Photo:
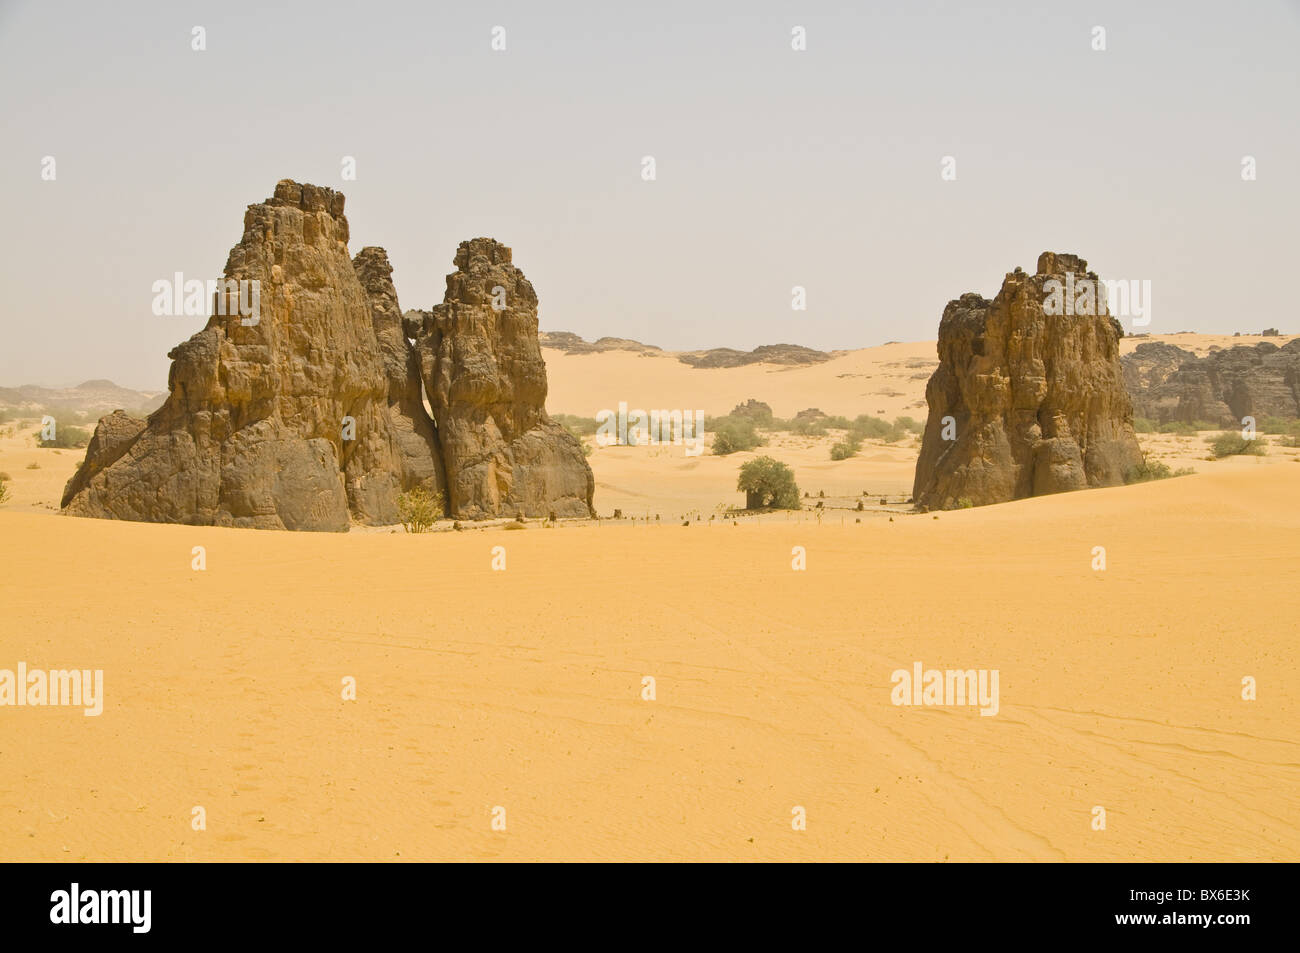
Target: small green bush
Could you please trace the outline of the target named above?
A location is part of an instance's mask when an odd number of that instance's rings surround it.
[[[1165,434],[1176,434],[1187,435],[1195,433],[1196,429],[1190,424],[1184,421],[1170,421],[1160,426],[1159,432]]]
[[[1292,436],[1300,435],[1300,419],[1292,418],[1283,418],[1267,415],[1259,419],[1257,426],[1259,432]]]
[[[1220,434],[1215,437],[1206,437],[1207,442],[1211,444],[1212,453],[1217,458],[1222,458],[1234,455],[1254,455],[1261,456],[1266,454],[1266,442],[1261,438],[1247,439],[1238,431],[1229,431]]]
[[[812,420],[805,419],[791,421],[789,429],[792,434],[803,436],[807,436],[819,437],[827,435],[827,428],[820,419]]]
[[[576,437],[591,436],[596,434],[598,427],[594,417],[585,417],[569,414],[552,414],[551,418],[566,428]]]
[[[716,455],[727,455],[734,452],[751,450],[762,445],[763,441],[752,420],[744,418],[727,417],[714,419],[713,426],[709,428],[713,433],[712,452]]]
[[[957,500],[956,506],[959,509],[973,508],[974,504],[970,497],[962,497]]]
[[[442,492],[431,493],[424,487],[418,486],[398,497],[398,508],[400,521],[408,533],[415,534],[428,532],[436,521],[444,515],[444,501]]]
[[[1157,428],[1155,422],[1147,418],[1135,417],[1133,421],[1134,432],[1148,434],[1155,433]]]
[[[895,419],[893,426],[897,430],[905,432],[918,434],[922,433],[925,425],[909,416],[901,416]]]
[[[61,423],[56,419],[54,438],[49,440],[43,439],[39,431],[36,438],[37,446],[44,448],[85,448],[89,442],[91,437],[90,432],[80,427]]]
[[[1194,474],[1194,470],[1190,468],[1181,468],[1175,471],[1163,462],[1150,460],[1144,456],[1142,463],[1129,469],[1125,474],[1124,478],[1126,484],[1132,484]]]
[[[841,442],[832,446],[830,453],[830,459],[833,461],[841,461],[849,458],[853,456],[857,453],[857,447],[845,442]]]

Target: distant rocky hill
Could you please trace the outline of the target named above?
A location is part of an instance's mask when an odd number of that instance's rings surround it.
[[[703,351],[685,352],[678,355],[679,360],[696,368],[719,368],[736,367],[758,363],[766,363],[790,365],[801,365],[821,363],[831,359],[832,354],[801,346],[788,344],[762,345],[748,352],[727,348],[717,348]]]
[[[53,408],[84,412],[90,414],[102,414],[117,409],[127,409],[148,413],[162,405],[168,395],[166,391],[151,392],[128,389],[107,380],[89,380],[73,387],[61,388],[27,384],[16,387],[0,387],[0,407],[17,411],[28,410],[41,410]]]
[[[1125,385],[1133,402],[1135,416],[1147,418],[1159,423],[1204,421],[1223,426],[1239,426],[1244,416],[1300,418],[1300,338],[1280,347],[1269,342],[1220,349],[1202,357],[1172,345],[1158,342],[1144,343],[1121,359]]]
[[[558,349],[571,354],[585,354],[621,350],[647,354],[671,354],[684,363],[696,368],[728,368],[760,363],[791,365],[804,365],[825,362],[833,356],[829,353],[793,344],[762,345],[750,351],[722,348],[672,353],[659,347],[624,338],[602,337],[594,342],[588,342],[574,332],[539,332],[539,341],[542,347]]]
[[[604,336],[593,342],[588,342],[574,332],[560,331],[558,332],[539,332],[538,336],[540,347],[562,350],[567,353],[576,354],[598,353],[615,350],[625,350],[643,353],[648,352],[663,353],[662,349],[656,346],[645,344],[629,339]]]

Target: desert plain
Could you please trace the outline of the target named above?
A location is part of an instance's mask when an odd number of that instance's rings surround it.
[[[868,441],[854,458],[830,461],[831,439],[780,434],[756,452],[688,457],[677,447],[592,447],[598,521],[530,522],[514,533],[503,520],[411,536],[394,527],[320,535],[60,517],[57,502],[83,451],[36,448],[33,422],[0,428],[0,471],[9,474],[12,498],[0,507],[0,668],[102,669],[104,713],[90,718],[71,706],[0,709],[0,860],[1042,860],[1293,860],[1300,856],[1300,747],[1296,629],[1300,614],[1300,451],[1272,444],[1265,455],[1209,459],[1200,435],[1140,434],[1149,456],[1195,475],[939,513],[913,514],[908,506],[918,441]],[[588,417],[619,402],[721,413],[752,397],[785,418],[808,406],[833,414],[925,417],[924,383],[937,362],[932,341],[839,352],[821,365],[694,369],[665,354],[546,352],[550,411]],[[1000,710],[893,705],[890,674],[920,661],[926,668],[997,669]],[[791,464],[808,509],[735,517],[737,466],[761,453]],[[1255,339],[1173,334],[1162,339],[1198,353]],[[799,546],[807,569],[791,569]]]

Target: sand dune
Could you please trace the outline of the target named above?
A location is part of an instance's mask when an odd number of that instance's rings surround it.
[[[679,446],[595,449],[598,511],[652,517],[651,525],[607,522],[428,534],[300,534],[86,520],[52,515],[79,452],[36,450],[24,431],[0,440],[0,469],[12,477],[13,500],[0,508],[0,667],[103,669],[106,700],[98,718],[61,706],[0,709],[0,859],[785,859],[1292,860],[1300,851],[1300,708],[1294,630],[1300,615],[1300,472],[1294,451],[1208,463],[1202,440],[1161,435],[1143,439],[1159,456],[1195,463],[1198,476],[933,515],[847,509],[860,495],[909,490],[916,447],[868,442],[858,457],[832,464],[824,441],[780,435],[766,451],[791,462],[804,489],[826,493],[826,511],[709,522],[719,503],[739,503],[734,474],[746,454],[686,458]],[[785,415],[811,404],[831,413],[906,413],[914,391],[883,404],[866,390],[906,378],[931,345],[887,345],[811,368],[696,371],[666,359],[607,353],[551,362],[553,411],[626,401],[720,411],[753,396]],[[999,670],[1001,710],[893,705],[891,672],[924,667]],[[653,374],[690,383],[679,404]],[[1241,699],[1242,677],[1258,679],[1258,701]],[[807,571],[791,570],[794,546],[807,549]],[[1106,547],[1107,570],[1092,570],[1093,546]],[[506,571],[490,568],[494,546],[506,547]],[[794,807],[807,810],[807,831],[791,830]],[[206,548],[206,571],[191,569],[193,547]],[[505,808],[506,831],[491,830],[492,808]],[[1091,829],[1094,806],[1107,810],[1106,830]],[[642,700],[643,676],[656,679],[656,700]],[[356,701],[341,698],[343,678],[356,678]],[[207,830],[191,829],[194,807],[206,810]]]
[[[4,859],[475,858],[1290,859],[1300,852],[1295,629],[1300,603],[1295,571],[1300,510],[1289,468],[1264,467],[929,516],[822,526],[805,517],[754,526],[600,525],[423,536],[290,534],[109,522],[0,511],[5,666],[103,668],[107,702],[97,719],[63,707],[3,711],[0,854]],[[1000,670],[1001,713],[891,705],[890,671],[913,664]],[[1242,676],[1259,679],[1259,701],[1240,700]],[[807,571],[790,570],[792,546],[807,547]],[[191,570],[191,547],[207,547],[207,571]],[[1089,568],[1094,545],[1107,547],[1109,569]],[[494,545],[507,547],[507,571],[489,568]],[[657,678],[657,701],[640,699],[642,676]],[[340,699],[342,677],[357,678],[357,701]],[[1107,808],[1107,830],[1089,829],[1094,805]],[[791,830],[793,806],[807,808],[808,830]],[[507,831],[490,830],[492,807],[506,808]],[[192,807],[206,808],[207,831],[190,829]]]

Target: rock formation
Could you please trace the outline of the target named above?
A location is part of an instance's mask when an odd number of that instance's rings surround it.
[[[745,366],[756,363],[766,363],[786,365],[800,365],[821,363],[831,359],[832,354],[798,345],[785,344],[761,345],[749,352],[728,348],[717,348],[704,351],[688,352],[677,355],[680,361],[696,368],[727,368]]]
[[[1122,359],[1126,383],[1137,415],[1160,423],[1206,421],[1217,426],[1240,427],[1244,416],[1300,418],[1300,338],[1280,347],[1269,342],[1217,350],[1200,359],[1186,350],[1157,342],[1144,343]]]
[[[1144,342],[1137,345],[1134,351],[1120,358],[1125,387],[1133,403],[1135,417],[1147,417],[1155,419],[1142,397],[1164,383],[1184,362],[1195,359],[1195,353],[1174,345],[1161,342]]]
[[[947,304],[940,324],[938,344],[939,365],[927,385],[929,413],[914,481],[914,503],[921,509],[951,508],[968,499],[974,506],[1051,493],[1122,483],[1127,471],[1142,461],[1132,424],[1132,408],[1123,386],[1118,354],[1120,327],[1098,303],[1098,315],[1054,314],[1045,309],[1049,279],[1097,278],[1077,256],[1043,253],[1034,276],[1017,269],[1008,275],[992,302],[970,292]]]
[[[466,443],[500,440],[498,424],[461,401],[442,405],[441,421],[454,437],[454,465],[421,396],[420,362],[408,339],[384,250],[368,247],[350,260],[343,195],[329,189],[283,180],[272,198],[246,210],[243,236],[228,257],[225,279],[260,283],[260,307],[255,320],[242,314],[223,288],[206,327],[170,352],[169,397],[145,422],[117,413],[100,421],[83,463],[66,488],[62,505],[70,514],[146,521],[277,529],[345,531],[353,520],[377,525],[398,522],[398,494],[417,485],[438,491],[466,483],[459,470]],[[447,362],[439,380],[465,383],[498,363],[498,387],[529,412],[513,440],[523,440],[518,491],[486,495],[481,506],[455,506],[462,494],[452,493],[453,511],[458,517],[546,513],[558,507],[568,515],[589,515],[593,480],[576,440],[548,420],[540,406],[547,388],[536,340],[536,298],[526,282],[531,318],[511,329],[506,352],[532,353],[538,362],[493,361],[498,339],[450,321],[444,347],[459,363]],[[573,505],[570,488],[584,485],[586,509]],[[490,434],[475,435],[476,424],[491,428]]]
[[[426,312],[407,312],[406,329],[414,338],[420,373],[438,430],[445,462],[451,516],[461,519],[516,515],[590,517],[595,482],[578,440],[546,415],[547,377],[538,341],[537,297],[530,282],[512,262],[512,250],[491,239],[482,238],[460,243],[454,261],[457,271],[449,275],[443,303]]]

